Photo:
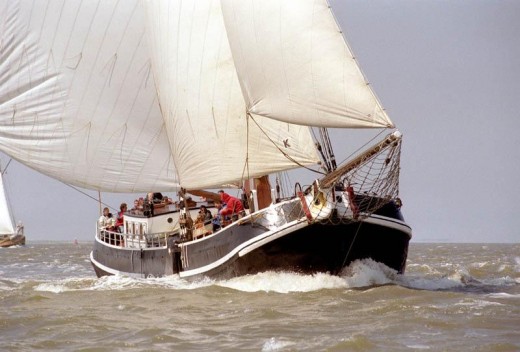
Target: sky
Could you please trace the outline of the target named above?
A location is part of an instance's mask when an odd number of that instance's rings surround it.
[[[520,149],[516,144],[520,122],[517,110],[520,93],[520,1],[454,0],[450,1],[418,0],[335,0],[330,2],[338,20],[361,67],[392,120],[404,135],[401,160],[400,197],[403,201],[403,214],[413,230],[412,242],[520,242],[520,185]],[[13,215],[24,223],[27,240],[88,241],[93,239],[99,208],[96,191],[84,191],[87,195],[13,161],[4,176]],[[103,194],[102,201],[116,209],[122,201],[132,204],[136,194]],[[338,131],[330,131],[334,150],[339,155],[351,147]],[[2,168],[10,158],[1,154]]]

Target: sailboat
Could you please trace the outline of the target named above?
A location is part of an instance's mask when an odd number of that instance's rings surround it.
[[[25,240],[24,229],[23,225],[20,221],[15,228],[9,204],[6,193],[3,179],[4,177],[5,169],[0,171],[0,248],[10,247],[14,246],[25,245]]]
[[[148,202],[145,208],[126,212],[120,231],[97,225],[90,259],[97,275],[126,275],[142,277],[176,275],[186,279],[235,277],[269,270],[340,274],[354,260],[370,258],[403,274],[412,232],[402,215],[399,188],[401,137],[365,78],[326,0],[279,0],[116,1],[0,1],[1,36],[0,41],[0,150],[31,168],[70,185],[102,192],[179,192],[178,200]],[[327,129],[342,129],[346,141],[358,129],[371,128],[386,132],[383,138],[338,166]],[[246,209],[218,229],[194,219],[203,204],[215,215],[219,199],[213,191],[234,189]],[[314,173],[314,181],[283,186],[276,175],[299,170]]]

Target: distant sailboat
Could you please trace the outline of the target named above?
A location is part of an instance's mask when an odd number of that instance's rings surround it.
[[[6,193],[5,187],[3,179],[5,170],[0,170],[0,240],[0,247],[9,247],[19,245],[25,245],[25,241],[24,228],[21,222],[18,223],[15,229],[14,223]]]
[[[402,216],[399,189],[401,136],[364,77],[326,0],[296,0],[90,1],[0,0],[0,46],[0,120],[2,127],[0,149],[31,168],[71,185],[104,192],[180,192],[178,202],[149,202],[146,209],[127,212],[118,232],[104,227],[97,230],[90,258],[97,275],[121,274],[143,276],[177,275],[189,279],[203,276],[230,277],[267,270],[339,273],[355,259],[371,258],[404,273],[411,229]],[[232,187],[238,187],[247,209],[235,221],[219,229],[193,220],[202,204],[215,213],[217,205],[208,190]],[[326,128],[340,128],[346,142],[357,128],[387,129],[387,137],[338,167]],[[295,169],[310,170],[316,174],[313,184],[270,185],[277,174]],[[189,194],[206,196],[207,202],[189,202]]]

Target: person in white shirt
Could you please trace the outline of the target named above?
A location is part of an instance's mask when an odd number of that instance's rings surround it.
[[[98,225],[99,229],[104,230],[109,226],[110,226],[110,221],[111,223],[109,216],[110,212],[108,207],[106,207],[103,209],[103,213],[100,217],[98,221]]]

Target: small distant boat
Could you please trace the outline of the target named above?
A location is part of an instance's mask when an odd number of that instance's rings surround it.
[[[0,172],[0,247],[9,247],[19,245],[25,245],[24,227],[20,221],[15,228],[8,201],[6,195],[3,179],[4,172]]]
[[[12,234],[14,235],[9,235],[3,234],[5,235],[0,235],[0,247],[2,248],[16,246],[25,245],[25,236],[23,235],[23,231],[22,229],[22,233]]]

